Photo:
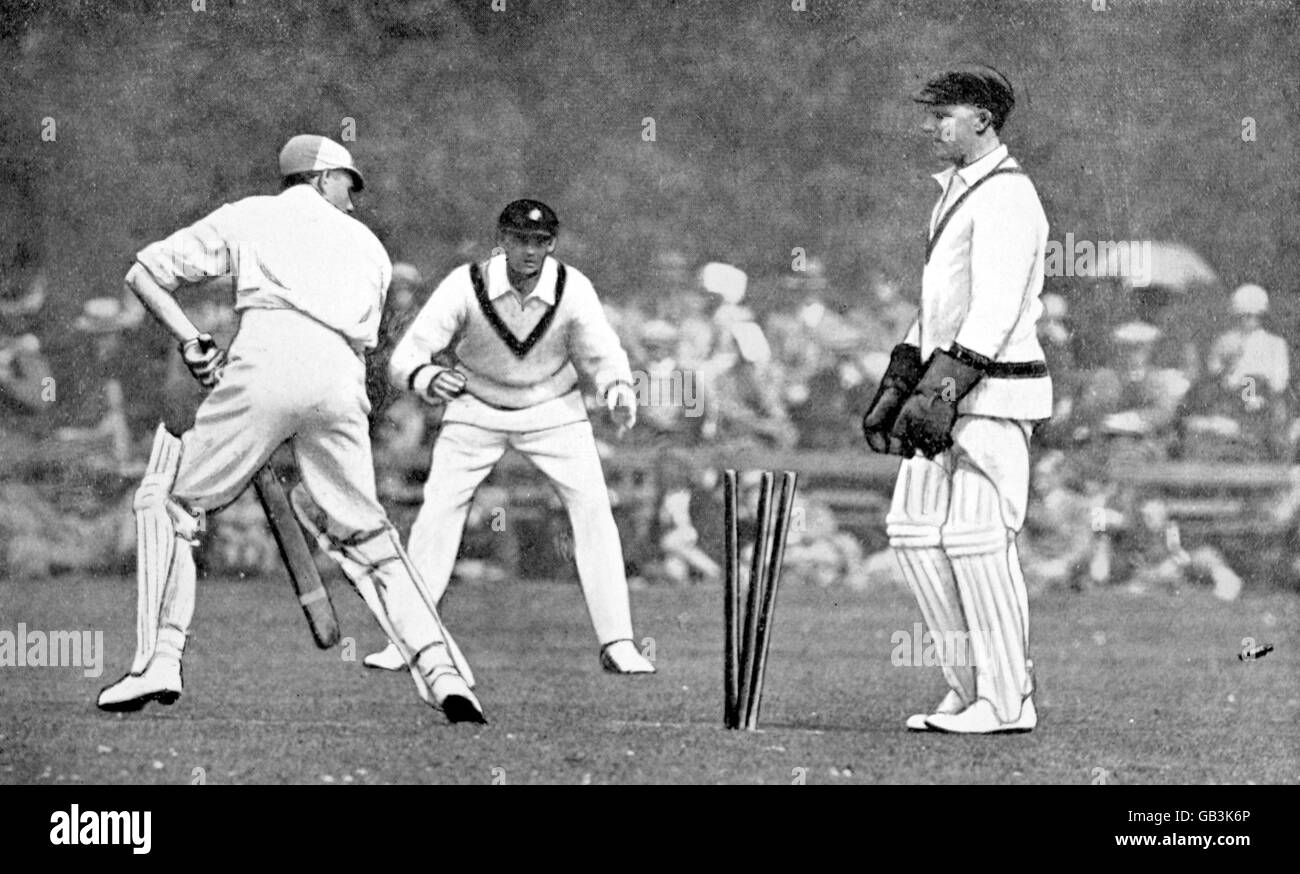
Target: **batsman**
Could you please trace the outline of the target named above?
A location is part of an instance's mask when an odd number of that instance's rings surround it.
[[[377,497],[368,428],[363,351],[374,347],[393,266],[375,235],[353,216],[353,194],[365,184],[347,149],[324,137],[301,134],[289,140],[278,157],[283,189],[275,196],[253,196],[229,204],[139,252],[125,279],[128,287],[177,339],[182,357],[194,376],[210,391],[198,409],[193,427],[178,438],[159,426],[146,473],[134,499],[138,538],[137,650],[130,672],[100,693],[97,705],[107,711],[136,711],[151,701],[172,704],[182,693],[181,663],[194,608],[196,575],[193,552],[208,515],[234,501],[283,442],[291,446],[303,480],[292,496],[293,511],[336,562],[404,656],[422,701],[442,710],[451,722],[484,722],[483,712],[463,673],[468,671],[437,616],[435,600],[413,568]],[[241,327],[227,354],[189,320],[173,294],[182,285],[233,274]]]
[[[914,98],[923,108],[922,132],[930,139],[934,155],[952,165],[934,177],[944,192],[930,215],[919,316],[893,354],[877,394],[862,421],[865,437],[873,451],[903,456],[886,524],[888,537],[938,650],[948,691],[933,712],[913,714],[905,723],[910,730],[981,734],[1030,731],[1036,726],[1026,590],[1015,539],[1025,520],[1029,473],[1029,440],[1034,423],[1051,417],[1052,386],[1037,335],[1048,223],[1032,182],[1000,141],[1000,132],[1014,104],[1013,88],[1003,75],[986,66],[954,68],[932,79]]]

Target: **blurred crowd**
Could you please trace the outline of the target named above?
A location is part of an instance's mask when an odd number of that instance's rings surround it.
[[[603,429],[604,416],[592,417],[608,459],[629,448],[655,460],[656,483],[645,506],[625,507],[627,553],[633,576],[649,581],[715,580],[722,547],[717,473],[690,463],[699,448],[862,453],[859,421],[916,309],[887,278],[875,277],[849,307],[831,286],[823,262],[809,256],[757,297],[743,269],[720,261],[696,265],[678,251],[658,252],[644,294],[605,301],[607,314],[630,356],[640,408],[638,426],[619,441]],[[1242,583],[1219,551],[1209,544],[1184,544],[1167,507],[1103,476],[1116,461],[1293,462],[1298,434],[1286,341],[1269,330],[1269,295],[1257,285],[1244,285],[1231,294],[1232,324],[1203,349],[1149,321],[1123,321],[1111,330],[1112,352],[1099,367],[1083,367],[1066,297],[1043,294],[1039,335],[1055,382],[1056,414],[1036,432],[1035,508],[1021,542],[1029,575],[1040,585],[1079,589],[1114,582],[1151,586],[1204,578],[1222,597],[1234,596]],[[159,410],[175,431],[184,430],[201,396],[175,355],[162,354],[161,389],[142,416],[119,378],[138,353],[144,313],[133,301],[114,297],[90,298],[73,326],[81,350],[77,370],[100,384],[82,395],[78,425],[53,425],[56,388],[37,325],[45,297],[40,277],[21,295],[4,298],[0,350],[0,454],[7,470],[0,483],[0,536],[7,545],[0,562],[19,572],[38,574],[84,565],[96,550],[130,551],[129,497]],[[441,408],[388,387],[386,359],[433,288],[413,265],[396,263],[379,345],[369,363],[373,429],[381,492],[399,493],[437,436]],[[890,562],[871,552],[882,544],[843,530],[832,508],[805,494],[787,555],[787,574],[819,584],[842,582],[864,586],[890,575]],[[219,518],[208,556],[214,568],[256,566],[276,562],[257,507],[247,495]],[[217,286],[194,298],[193,320],[227,345],[238,322]],[[488,523],[491,513],[479,512],[469,526]],[[488,552],[465,565],[484,568]],[[775,305],[752,306],[755,297]]]

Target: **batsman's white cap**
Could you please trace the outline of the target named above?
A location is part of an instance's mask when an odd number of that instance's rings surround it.
[[[1232,296],[1232,308],[1235,314],[1259,315],[1268,311],[1269,305],[1268,293],[1260,286],[1253,284],[1247,284],[1239,287]]]
[[[361,191],[364,187],[364,180],[347,149],[330,139],[319,135],[302,134],[293,137],[284,145],[279,155],[279,166],[282,177],[298,173],[337,169],[348,170],[353,177],[355,191]]]
[[[699,274],[700,285],[707,292],[720,296],[726,303],[737,304],[743,299],[747,286],[747,274],[735,266],[719,262],[710,262],[702,267]]]

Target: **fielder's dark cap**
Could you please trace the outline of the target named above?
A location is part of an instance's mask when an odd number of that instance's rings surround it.
[[[543,233],[554,237],[558,233],[559,225],[558,217],[550,207],[539,201],[527,199],[520,199],[509,204],[500,215],[498,225],[499,229],[527,233]]]
[[[986,109],[991,113],[994,130],[1000,130],[1014,106],[1014,90],[1005,76],[993,68],[981,65],[967,65],[948,70],[932,78],[913,98],[916,102],[932,105],[970,105]]]

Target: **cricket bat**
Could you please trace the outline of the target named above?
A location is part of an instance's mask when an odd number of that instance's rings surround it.
[[[269,461],[255,476],[253,482],[259,500],[265,511],[282,558],[317,645],[324,650],[337,644],[340,639],[339,624],[327,591],[323,584],[311,552],[292,509],[284,489]]]

